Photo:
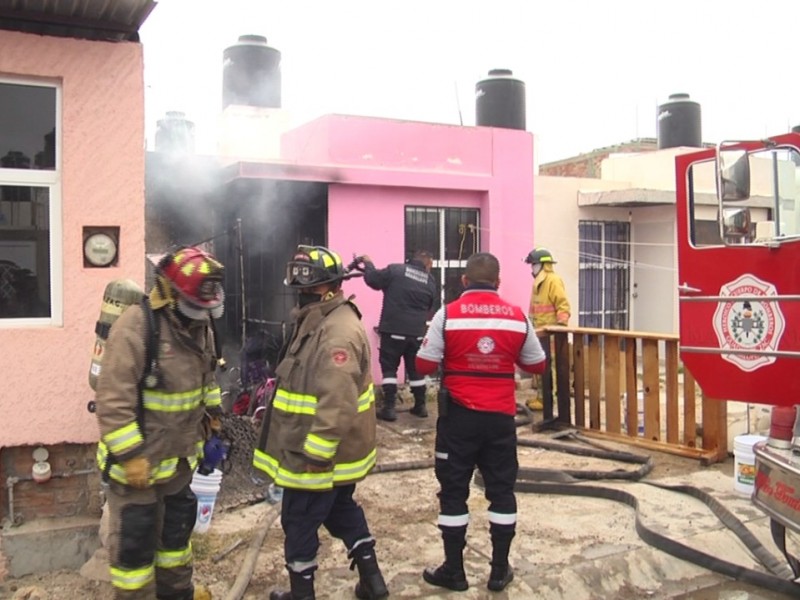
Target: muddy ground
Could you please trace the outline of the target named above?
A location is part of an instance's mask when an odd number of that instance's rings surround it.
[[[440,563],[442,555],[437,520],[436,483],[431,467],[393,472],[374,473],[358,486],[357,497],[365,510],[372,532],[378,541],[377,552],[393,598],[570,598],[575,600],[601,598],[632,598],[759,599],[784,597],[762,593],[650,549],[635,535],[633,510],[604,500],[556,496],[520,497],[518,534],[511,556],[518,576],[505,592],[494,595],[485,589],[491,549],[485,513],[487,504],[477,486],[470,500],[471,522],[465,560],[471,587],[467,593],[448,593],[421,582],[422,568]],[[215,511],[209,533],[193,537],[196,582],[208,585],[216,599],[232,599],[231,590],[243,567],[258,530],[275,517],[278,508],[258,499],[264,496],[263,484],[253,484],[255,488],[228,492],[228,502]],[[655,466],[648,479],[693,482],[710,490],[717,489],[721,498],[739,510],[740,518],[760,523],[763,516],[732,490],[733,459],[705,469],[696,461],[650,451]],[[75,571],[23,577],[0,584],[0,597],[30,600],[110,600],[113,596],[110,583],[85,579]],[[423,420],[406,413],[408,402],[396,423],[379,423],[379,465],[433,460],[435,413]],[[276,519],[259,548],[256,567],[242,597],[247,600],[265,599],[274,586],[287,584],[282,557],[282,533]],[[340,543],[322,531],[317,584],[317,598],[351,598],[355,579]],[[654,519],[663,519],[662,528],[687,538],[702,529],[710,539],[722,534],[697,507],[683,508],[678,502],[669,516],[672,501],[657,496],[645,511]],[[561,469],[632,469],[636,466],[527,447],[520,447],[521,466]],[[550,440],[553,432],[533,433],[527,425],[519,428],[521,439]],[[241,473],[228,480],[246,488],[250,475]],[[608,447],[642,454],[642,450],[609,443]]]

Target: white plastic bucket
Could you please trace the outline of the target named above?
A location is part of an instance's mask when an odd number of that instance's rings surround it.
[[[754,435],[739,435],[734,440],[734,455],[735,459],[734,470],[734,488],[736,492],[750,496],[754,492],[755,470],[755,457],[753,448],[756,443],[768,439],[764,436]]]
[[[221,470],[215,469],[213,472],[206,476],[195,471],[190,487],[197,497],[197,516],[194,528],[194,533],[205,533],[209,529],[217,496],[221,486],[222,474]]]

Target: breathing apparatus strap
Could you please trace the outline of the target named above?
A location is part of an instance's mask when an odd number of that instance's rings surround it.
[[[145,337],[147,341],[145,347],[145,363],[143,372],[137,387],[138,395],[136,414],[137,423],[143,438],[145,434],[144,421],[144,400],[143,396],[145,388],[153,388],[157,386],[160,375],[158,364],[158,351],[160,343],[160,330],[157,316],[151,306],[149,297],[145,296],[141,303],[145,317],[146,325]]]

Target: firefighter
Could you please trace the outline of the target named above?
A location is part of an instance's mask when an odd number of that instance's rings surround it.
[[[529,316],[536,329],[554,325],[567,326],[570,316],[570,305],[562,278],[554,271],[553,266],[556,262],[549,250],[540,247],[533,250],[525,257],[525,262],[531,265],[531,272],[534,280],[530,303]],[[529,401],[528,407],[534,410],[543,410],[543,419],[548,420],[553,419],[553,378],[550,336],[542,331],[539,338],[547,359],[547,365],[541,377],[540,396]]]
[[[260,438],[255,450],[253,464],[284,489],[281,512],[281,523],[285,536],[284,547],[285,563],[289,575],[290,591],[271,591],[270,600],[311,600],[315,598],[314,580],[319,544],[318,531],[321,525],[344,543],[353,568],[358,567],[359,579],[354,590],[359,599],[386,598],[388,592],[376,558],[375,544],[362,509],[353,498],[357,482],[363,480],[376,463],[376,421],[368,339],[357,308],[342,292],[341,285],[347,274],[339,255],[324,247],[300,246],[287,264],[285,285],[297,291],[297,305],[293,312],[293,330],[276,371],[277,382],[274,397],[264,421]]]
[[[192,587],[192,554],[190,538],[196,520],[197,500],[189,485],[202,453],[204,435],[220,428],[221,398],[215,375],[217,360],[212,321],[223,312],[222,265],[213,256],[196,247],[186,247],[168,255],[157,264],[155,284],[142,304],[129,307],[111,327],[96,392],[96,409],[101,439],[98,449],[98,464],[108,483],[108,504],[110,519],[109,555],[111,579],[117,600],[209,600],[212,595],[202,586]]]
[[[383,405],[377,416],[384,421],[396,421],[395,408],[398,386],[398,368],[402,358],[414,399],[414,405],[409,412],[421,418],[427,417],[425,379],[416,371],[415,360],[429,318],[439,305],[439,290],[434,277],[430,274],[433,258],[430,252],[421,250],[414,253],[413,258],[403,264],[391,264],[383,269],[377,269],[368,256],[362,256],[365,283],[373,289],[383,291],[383,302],[378,328],[380,336],[379,358],[382,374]]]
[[[492,545],[491,569],[487,585],[490,591],[501,591],[513,580],[513,573],[508,556],[516,525],[516,502],[514,487],[518,469],[516,434],[515,365],[528,372],[539,373],[544,369],[545,356],[531,324],[522,309],[503,300],[496,292],[500,282],[498,260],[490,253],[475,253],[468,260],[462,282],[465,289],[460,298],[437,311],[432,320],[417,357],[417,369],[424,374],[433,373],[441,362],[442,369],[435,449],[435,474],[440,485],[438,525],[442,533],[445,559],[441,566],[424,570],[423,579],[430,584],[456,591],[469,589],[462,560],[469,516],[467,502],[473,470],[477,466],[484,480]]]

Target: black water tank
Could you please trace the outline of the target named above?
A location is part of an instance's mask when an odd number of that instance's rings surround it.
[[[195,127],[194,123],[187,119],[184,113],[179,111],[167,111],[165,118],[157,121],[157,128],[155,136],[155,152],[188,154],[194,153],[195,147]]]
[[[658,107],[657,120],[657,129],[658,149],[663,149],[683,146],[690,147],[702,147],[701,114],[700,104],[690,99],[689,95],[684,93],[670,94],[668,100]]]
[[[526,124],[525,84],[521,80],[514,78],[511,70],[505,69],[493,69],[488,72],[488,77],[478,82],[475,87],[476,101],[476,126],[482,126],[526,130]]]
[[[271,108],[281,108],[281,77],[280,68],[281,52],[267,45],[267,38],[259,35],[241,35],[236,44],[225,49],[223,53],[223,109],[231,104]]]

